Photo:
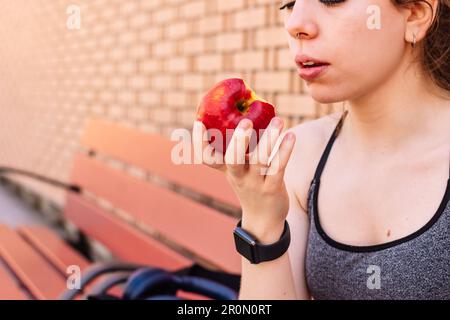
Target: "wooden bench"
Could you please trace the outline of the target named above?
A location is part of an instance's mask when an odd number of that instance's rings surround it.
[[[240,274],[241,258],[235,251],[232,232],[238,217],[220,211],[212,205],[218,203],[239,210],[239,202],[222,174],[206,166],[200,165],[175,165],[170,158],[174,143],[166,137],[141,131],[98,119],[88,122],[81,139],[82,150],[75,154],[70,182],[80,187],[81,193],[67,192],[64,211],[64,218],[79,229],[84,235],[101,243],[120,261],[159,267],[174,270],[188,266],[195,262],[210,269],[222,271],[236,275]],[[7,226],[0,224],[0,299],[57,299],[66,288],[67,266],[76,265],[84,270],[92,264],[52,231],[44,227],[26,226],[14,230]],[[103,205],[104,201],[117,210],[109,210]],[[110,165],[110,158],[124,166]]]

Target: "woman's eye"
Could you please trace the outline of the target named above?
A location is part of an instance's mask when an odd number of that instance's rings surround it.
[[[334,6],[338,4],[347,1],[345,0],[318,0],[326,6]],[[278,9],[282,10],[286,9],[291,10],[294,6],[296,1],[292,1],[285,4],[281,7]]]
[[[291,10],[295,4],[296,1],[292,1],[290,2],[285,4],[281,7],[278,9],[282,10],[286,9]]]
[[[320,2],[324,4],[326,6],[334,6],[338,4],[347,1],[345,0],[320,0]]]

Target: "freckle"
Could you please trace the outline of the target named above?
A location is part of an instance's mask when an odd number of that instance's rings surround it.
[[[387,237],[390,237],[391,235],[391,230],[388,230],[387,233]]]

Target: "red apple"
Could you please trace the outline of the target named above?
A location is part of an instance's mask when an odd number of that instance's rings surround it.
[[[253,123],[253,128],[256,133],[256,137],[252,135],[252,139],[256,138],[258,142],[263,130],[267,128],[272,118],[275,117],[275,109],[273,105],[259,96],[246,84],[244,80],[237,78],[232,78],[221,81],[208,91],[199,104],[197,112],[197,120],[203,122],[207,130],[212,129],[219,129],[222,135],[222,144],[218,143],[214,143],[216,139],[210,136],[210,142],[218,152],[225,153],[230,141],[232,135],[226,131],[234,130],[242,119],[250,119]],[[251,147],[255,147],[256,143],[251,143]],[[252,151],[248,149],[247,152]]]

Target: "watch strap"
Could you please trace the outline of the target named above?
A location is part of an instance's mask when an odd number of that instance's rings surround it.
[[[274,260],[280,257],[288,250],[290,243],[290,230],[289,225],[287,221],[285,221],[283,232],[280,238],[277,242],[270,244],[263,244],[255,237],[241,227],[242,223],[242,219],[238,224],[237,227],[243,230],[253,238],[256,244],[253,247],[253,257],[254,261],[250,261],[251,263],[256,264],[261,262],[270,261]]]

